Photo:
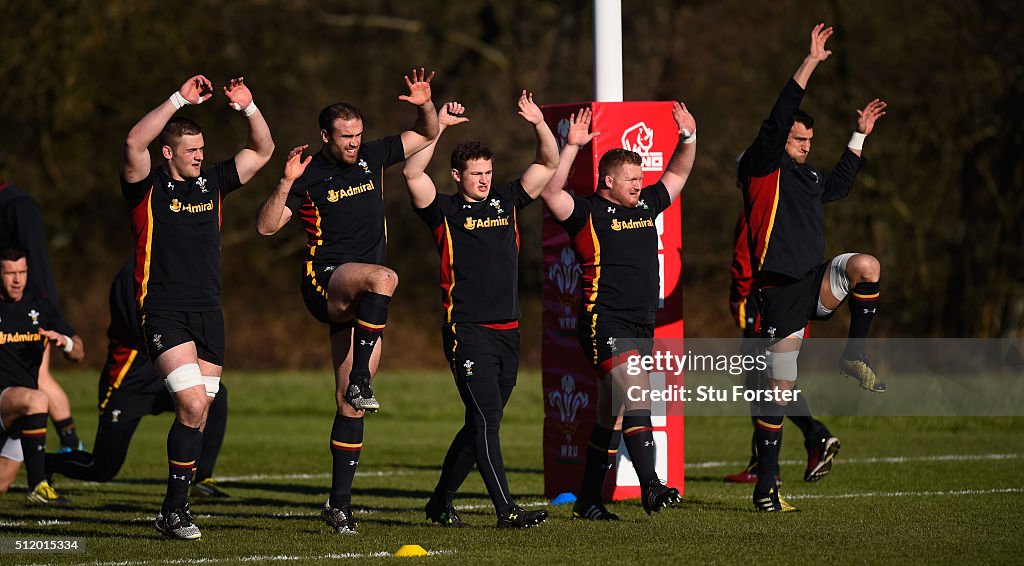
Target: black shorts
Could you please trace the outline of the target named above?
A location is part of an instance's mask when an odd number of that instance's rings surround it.
[[[593,367],[598,368],[604,373],[625,362],[630,355],[651,355],[653,348],[654,324],[641,324],[616,318],[607,314],[589,313],[582,310],[577,322],[578,339],[584,354]]]
[[[761,287],[759,291],[760,303],[760,335],[773,343],[781,340],[806,327],[810,320],[826,320],[832,316],[818,317],[817,309],[822,281],[828,270],[830,262],[825,262],[804,275],[801,279],[779,285]]]
[[[343,330],[354,328],[354,318],[344,322],[334,322],[330,320],[328,312],[328,285],[334,270],[346,263],[361,261],[355,258],[350,259],[346,258],[343,262],[336,264],[316,263],[309,261],[305,262],[300,286],[300,290],[307,310],[320,322],[329,326],[331,335]]]
[[[152,310],[140,312],[140,322],[148,354],[152,360],[156,360],[158,356],[174,346],[194,341],[199,359],[217,365],[223,366],[225,347],[225,339],[223,313],[219,310],[195,312],[184,312]]]
[[[489,328],[478,323],[451,323],[442,325],[442,338],[445,355],[449,363],[454,376],[457,380],[464,381],[482,378],[497,378],[500,387],[514,387],[517,379],[520,349],[520,332],[518,328],[502,329]]]
[[[174,412],[175,408],[171,394],[166,388],[162,391],[150,393],[132,393],[120,391],[115,391],[107,398],[101,401],[100,416],[100,423],[116,425],[121,422],[129,422],[138,420],[145,416],[161,414],[167,412]]]

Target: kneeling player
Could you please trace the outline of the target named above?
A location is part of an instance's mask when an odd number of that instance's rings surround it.
[[[51,342],[69,352],[81,356],[81,341],[46,328],[58,319],[49,302],[25,291],[28,274],[27,262],[23,252],[16,249],[7,249],[0,253],[0,276],[2,283],[0,290],[0,331],[5,337],[0,343],[0,493],[4,493],[13,482],[20,464],[24,460],[28,477],[29,501],[44,504],[69,505],[69,501],[54,490],[46,480],[44,466],[48,397],[38,389],[38,377],[41,365],[49,360]]]

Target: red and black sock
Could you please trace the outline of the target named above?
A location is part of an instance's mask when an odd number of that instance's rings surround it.
[[[194,473],[197,455],[201,448],[203,435],[199,428],[188,427],[175,419],[167,436],[168,472],[167,490],[163,506],[163,511],[165,515],[171,510],[182,509],[187,502],[190,484]]]
[[[880,282],[860,282],[854,288],[849,297],[849,305],[851,316],[848,342],[843,354],[843,358],[851,360],[859,359],[864,354],[864,344],[870,328],[871,321],[877,312],[880,292]]]
[[[353,418],[336,413],[332,429],[330,444],[333,464],[332,469],[332,484],[329,505],[335,508],[340,508],[351,504],[351,493],[354,476],[360,457],[363,439],[364,423],[362,418]]]
[[[622,421],[622,433],[625,444],[641,485],[646,485],[658,479],[655,468],[656,450],[653,434],[653,430],[651,416],[649,411],[631,411],[624,415]]]
[[[369,363],[375,346],[385,327],[388,313],[388,307],[391,297],[373,292],[366,292],[359,298],[355,311],[355,324],[353,332],[353,361],[351,375],[369,378],[370,374]]]
[[[72,450],[77,450],[80,444],[80,440],[77,434],[77,430],[73,417],[69,417],[59,421],[54,421],[54,427],[58,434],[61,446],[66,447]]]
[[[602,490],[608,471],[614,466],[622,432],[605,428],[596,423],[590,435],[586,455],[585,469],[579,493],[581,499],[587,499],[591,501],[602,501]]]
[[[47,418],[47,413],[37,413],[24,416],[19,421],[20,425],[21,443],[29,488],[32,489],[46,479],[45,472],[45,453]]]

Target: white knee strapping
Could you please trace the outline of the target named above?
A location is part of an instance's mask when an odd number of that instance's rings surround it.
[[[768,376],[772,379],[788,381],[795,381],[797,378],[797,359],[799,355],[799,351],[785,352],[774,352],[768,351],[766,356],[768,369]]]
[[[165,381],[167,387],[170,392],[176,393],[192,387],[204,385],[204,380],[198,364],[192,363],[180,366],[168,374]]]
[[[847,265],[849,260],[856,253],[845,253],[834,257],[830,263],[829,282],[831,292],[836,299],[841,302],[847,297],[850,291],[850,281],[846,271]],[[834,309],[829,309],[824,306],[819,297],[817,308],[817,315],[820,317],[826,317],[832,313]]]
[[[7,438],[0,452],[0,457],[10,460],[18,462],[24,461],[23,452],[20,439],[11,438]]]
[[[219,391],[220,387],[220,376],[203,376],[203,382],[206,387],[207,395],[212,398],[216,396]]]

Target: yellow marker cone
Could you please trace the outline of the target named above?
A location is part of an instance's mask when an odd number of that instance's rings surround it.
[[[402,545],[394,554],[395,557],[407,557],[428,556],[429,554],[424,548],[418,545]]]

